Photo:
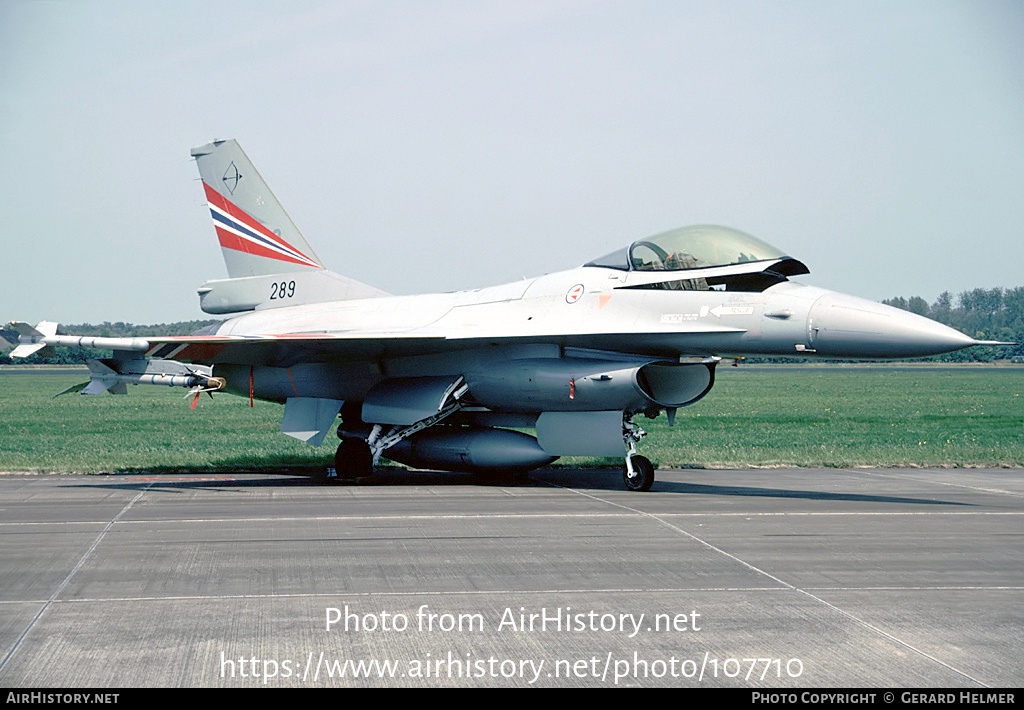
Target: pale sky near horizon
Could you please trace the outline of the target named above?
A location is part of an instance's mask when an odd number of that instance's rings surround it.
[[[919,295],[931,302],[943,290],[1020,286],[1024,251],[1024,4],[1016,0],[648,1],[523,0],[270,2],[152,2],[0,0],[0,231],[3,319],[151,323],[203,318],[195,291],[204,281],[227,276],[188,149],[214,138],[237,138],[320,257],[333,270],[397,294],[477,288],[577,266],[644,236],[687,224],[718,223],[748,231],[804,261],[812,271],[800,281],[872,299]]]

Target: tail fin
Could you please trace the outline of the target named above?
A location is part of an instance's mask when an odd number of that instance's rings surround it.
[[[218,140],[192,149],[191,154],[196,159],[210,211],[229,275],[229,279],[206,282],[199,290],[201,307],[206,313],[221,314],[330,301],[385,296],[385,292],[327,270],[235,140]]]
[[[196,159],[211,214],[230,278],[236,278],[295,272],[325,268],[236,141],[220,140],[192,149],[191,154]]]

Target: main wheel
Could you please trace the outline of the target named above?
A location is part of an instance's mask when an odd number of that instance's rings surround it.
[[[335,454],[335,468],[340,479],[352,479],[368,477],[373,473],[373,456],[367,441],[357,437],[347,437],[342,440]]]
[[[633,476],[629,476],[629,466],[623,465],[623,478],[626,488],[633,491],[648,491],[651,487],[655,478],[655,470],[653,464],[645,457],[641,455],[635,455],[630,458],[633,470]]]

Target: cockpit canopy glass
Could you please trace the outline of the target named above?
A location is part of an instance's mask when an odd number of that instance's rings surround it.
[[[678,271],[780,259],[786,255],[780,250],[755,237],[735,229],[712,225],[698,225],[676,229],[636,241],[626,249],[622,249],[590,262],[586,265],[638,271]]]

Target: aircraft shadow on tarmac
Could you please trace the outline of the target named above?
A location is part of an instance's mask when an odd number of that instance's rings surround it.
[[[590,490],[622,492],[621,474],[616,470],[593,469],[543,469],[527,474],[464,474],[447,472],[394,469],[377,471],[373,477],[356,481],[338,481],[327,484],[327,488],[354,486],[368,487],[383,486],[462,486],[467,485],[490,486],[542,487],[552,485]],[[155,489],[197,489],[323,486],[310,479],[308,471],[225,472],[221,470],[182,473],[124,472],[94,482],[68,483],[73,487],[114,487],[128,490]],[[799,499],[844,502],[956,506],[972,506],[961,502],[898,496],[684,482],[657,480],[649,493],[671,493],[687,495]],[[640,501],[647,494],[635,494]]]
[[[542,486],[541,482],[532,481],[522,474],[517,475],[514,480],[508,475],[491,476],[460,473],[395,469],[379,469],[372,477],[356,481],[334,480],[325,484],[311,479],[309,468],[293,470],[284,469],[255,471],[245,470],[231,471],[219,467],[206,470],[200,468],[189,471],[145,471],[123,470],[114,473],[89,476],[87,480],[64,484],[68,487],[96,487],[138,490],[209,489],[275,487],[322,487],[326,489],[350,487],[401,486],[513,485],[522,486]]]
[[[661,478],[653,484],[650,493],[667,492],[691,495],[782,498],[848,502],[872,502],[902,504],[971,506],[967,503],[910,497],[807,490],[667,481]],[[599,471],[585,471],[573,470],[570,480],[554,480],[550,482],[569,487],[621,491],[621,474]],[[554,478],[546,474],[559,474],[560,470],[538,471],[544,480]],[[707,478],[713,478],[715,474],[704,471],[699,474]]]
[[[851,502],[873,502],[905,504],[967,506],[972,504],[958,502],[906,497],[799,490],[703,484],[664,482],[659,482],[651,490],[669,491],[686,494],[752,497],[766,497]]]

